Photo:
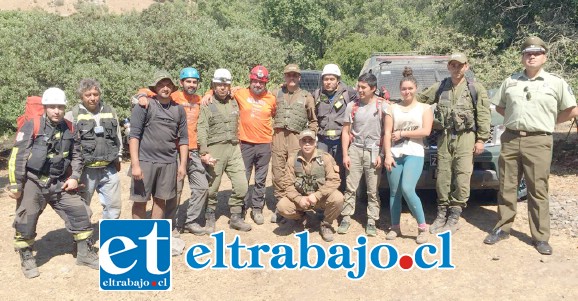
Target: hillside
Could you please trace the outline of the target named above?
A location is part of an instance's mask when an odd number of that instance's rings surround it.
[[[151,0],[20,0],[16,1],[12,0],[0,0],[0,10],[25,10],[40,9],[61,15],[70,15],[76,11],[75,6],[77,3],[84,2],[91,2],[106,5],[109,9],[110,12],[117,13],[127,12],[132,10],[141,11],[157,1]]]

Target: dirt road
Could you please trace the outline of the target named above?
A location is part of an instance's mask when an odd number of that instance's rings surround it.
[[[37,259],[41,275],[34,279],[25,279],[20,271],[19,258],[12,245],[13,230],[11,224],[14,217],[15,202],[4,194],[0,194],[0,275],[5,284],[0,293],[0,300],[190,300],[262,300],[271,299],[286,300],[303,299],[310,300],[427,299],[440,298],[454,300],[470,299],[537,300],[578,300],[578,240],[555,228],[551,242],[555,253],[551,256],[540,256],[531,245],[525,203],[520,203],[512,237],[494,246],[483,245],[482,240],[497,220],[496,206],[480,195],[468,206],[461,221],[463,227],[453,236],[452,257],[455,270],[439,270],[423,271],[415,268],[404,272],[398,267],[385,271],[370,268],[363,279],[356,281],[348,280],[343,270],[335,271],[324,268],[317,270],[292,270],[276,271],[268,267],[263,270],[211,270],[193,271],[186,266],[184,255],[173,257],[173,288],[172,292],[142,293],[99,292],[97,271],[77,266],[72,255],[72,238],[63,228],[63,221],[49,208],[43,213],[38,224]],[[249,245],[261,242],[296,244],[297,240],[289,233],[291,229],[286,224],[281,227],[267,222],[261,226],[254,225],[251,232],[241,234],[242,242]],[[402,218],[402,227],[405,237],[391,243],[403,253],[412,253],[415,249],[416,223],[405,209]],[[360,204],[350,234],[336,237],[335,242],[356,246],[356,236],[363,233],[365,206]],[[551,183],[557,192],[572,191],[578,177],[553,175]],[[228,214],[222,201],[218,209],[218,229],[224,229],[229,243],[237,232],[227,228]],[[389,209],[383,208],[377,237],[369,239],[369,246],[385,242],[384,230],[389,220]],[[435,209],[433,194],[422,194],[428,222],[433,221]],[[198,237],[188,234],[182,234],[187,246],[200,242],[212,245],[213,241],[209,236]],[[102,210],[95,199],[92,203],[94,223],[101,217]],[[129,178],[122,176],[123,200],[128,200]],[[122,217],[129,218],[130,201],[124,201]],[[330,246],[321,240],[316,231],[311,234],[312,242]],[[220,199],[224,200],[231,186],[225,183]],[[6,171],[0,171],[2,188],[6,185]],[[430,241],[439,246],[439,241],[430,235]],[[319,222],[313,222],[313,229],[318,230]],[[272,211],[266,210],[266,218],[270,217]]]

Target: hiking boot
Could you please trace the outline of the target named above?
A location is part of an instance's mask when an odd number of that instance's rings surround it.
[[[99,256],[94,250],[89,240],[85,239],[86,240],[77,241],[77,262],[76,260],[77,265],[81,265],[89,267],[95,269],[99,269]]]
[[[21,261],[21,268],[23,273],[26,278],[34,278],[39,276],[39,272],[37,267],[35,258],[31,247],[25,247],[27,248],[18,249]]]
[[[253,208],[251,212],[251,217],[257,225],[262,225],[264,222],[264,218],[262,213],[262,209],[258,208]]]
[[[213,211],[208,211],[205,213],[206,223],[204,230],[205,228],[205,233],[207,233],[209,235],[215,232],[215,221],[216,223],[215,216],[215,212]]]
[[[397,227],[391,227],[387,234],[386,235],[386,240],[394,240],[398,237],[401,237],[402,235],[400,227],[399,226]]]
[[[198,223],[194,222],[187,224],[184,227],[184,231],[188,232],[195,235],[200,236],[204,235],[206,233],[204,228],[199,225]]]
[[[332,227],[330,224],[326,222],[322,222],[320,228],[320,234],[323,240],[327,242],[330,242],[334,240],[334,236]]]
[[[351,224],[350,221],[350,217],[348,216],[344,216],[338,227],[337,232],[339,234],[346,234],[348,231]]]
[[[251,225],[247,224],[242,218],[240,213],[232,213],[231,216],[229,223],[230,228],[245,232],[247,232],[251,230],[252,229]]]
[[[418,234],[415,241],[416,241],[417,244],[423,244],[427,242],[428,240],[428,233],[427,228],[419,228],[418,226]]]
[[[286,222],[286,220],[281,214],[280,215],[276,209],[275,212],[271,217],[270,222],[273,223],[277,223],[282,224]]]
[[[372,237],[378,236],[377,235],[377,228],[376,230],[375,222],[372,220],[368,220],[365,231],[367,236]]]
[[[438,208],[437,216],[433,223],[431,224],[429,228],[429,232],[432,234],[439,233],[443,226],[446,224],[447,220],[447,216],[448,206],[440,206],[436,207]]]
[[[449,230],[452,234],[458,230],[460,226],[459,223],[460,216],[462,212],[462,207],[458,206],[451,206],[449,209],[449,215],[447,221],[445,225],[440,231],[440,232],[444,232]]]

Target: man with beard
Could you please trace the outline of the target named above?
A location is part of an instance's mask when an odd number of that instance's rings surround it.
[[[176,202],[176,181],[183,179],[186,174],[188,151],[188,138],[186,114],[183,108],[171,99],[171,93],[177,90],[169,74],[165,71],[157,71],[149,87],[156,95],[148,98],[149,105],[147,109],[142,106],[135,106],[132,111],[131,118],[131,129],[129,141],[131,160],[131,170],[132,178],[130,199],[134,202],[132,210],[132,217],[136,219],[142,219],[146,217],[146,204],[153,196],[153,204],[151,218],[156,219],[165,218],[165,209],[166,203]],[[181,162],[177,163],[177,145]]]
[[[200,225],[202,216],[203,208],[207,199],[208,189],[208,183],[205,169],[200,159],[197,138],[197,126],[200,109],[200,96],[196,94],[200,80],[200,75],[197,69],[190,67],[185,67],[180,72],[180,85],[182,89],[174,92],[171,95],[172,100],[183,107],[186,114],[187,122],[187,129],[189,140],[189,150],[188,163],[186,168],[191,195],[187,201],[186,212],[179,211],[182,191],[184,184],[184,179],[177,181],[177,197],[176,202],[171,202],[167,203],[165,217],[173,220],[173,229],[183,230],[196,235],[204,235],[205,231]],[[141,96],[139,99],[139,105],[148,106],[148,101],[147,97]],[[152,96],[155,94],[148,90],[147,94]]]
[[[247,193],[245,197],[245,209],[252,208],[251,215],[256,224],[262,224],[264,219],[262,212],[265,204],[265,194],[266,190],[265,185],[269,163],[271,159],[271,145],[273,133],[273,116],[275,116],[276,106],[276,100],[274,95],[267,90],[266,86],[269,79],[269,72],[264,66],[258,65],[252,69],[249,76],[250,84],[248,88],[232,88],[232,94],[238,105],[239,109],[239,137],[246,173],[247,180],[249,182],[253,169],[255,169],[253,190]],[[202,103],[205,104],[212,102],[211,97],[214,91],[210,91],[203,97]],[[272,222],[276,220],[274,214]]]

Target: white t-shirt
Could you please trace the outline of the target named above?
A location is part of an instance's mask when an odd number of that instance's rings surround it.
[[[428,109],[429,105],[417,102],[410,109],[396,104],[389,105],[385,113],[393,117],[393,131],[403,130],[404,131],[411,131],[422,128],[423,116],[424,111]],[[401,142],[396,143],[392,142],[391,150],[393,157],[398,158],[404,155],[408,155],[424,157],[424,138],[408,138],[404,137]]]

